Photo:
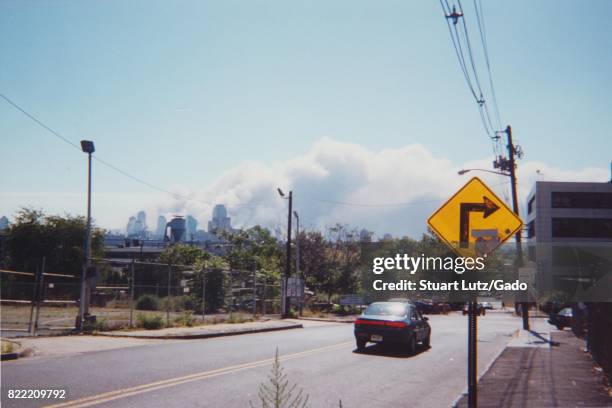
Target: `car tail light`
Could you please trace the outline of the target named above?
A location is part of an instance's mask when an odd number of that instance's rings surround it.
[[[403,328],[408,327],[406,323],[402,321],[394,321],[396,322],[390,321],[367,320],[359,318],[355,320],[354,324],[357,325],[364,325],[383,326],[399,328]]]

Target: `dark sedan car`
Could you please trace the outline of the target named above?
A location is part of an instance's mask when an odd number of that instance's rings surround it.
[[[381,343],[397,343],[407,345],[409,353],[414,354],[417,348],[417,342],[426,347],[430,346],[431,330],[427,317],[423,317],[417,309],[414,304],[406,302],[376,302],[369,305],[362,315],[355,321],[354,332],[358,351],[363,350],[368,342]]]

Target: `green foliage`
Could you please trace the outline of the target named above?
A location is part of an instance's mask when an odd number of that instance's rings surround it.
[[[273,365],[267,382],[260,384],[258,395],[261,408],[305,408],[309,406],[308,403],[309,396],[304,394],[302,388],[296,393],[297,384],[290,385],[289,381],[280,364],[278,354],[278,349],[276,349]],[[249,400],[250,407],[253,408],[256,406]]]
[[[101,331],[105,331],[109,330],[109,327],[106,320],[104,319],[97,319],[93,322],[87,321],[84,322],[83,329],[86,332]]]
[[[86,218],[79,216],[47,216],[42,211],[29,208],[22,208],[17,214],[14,221],[6,231],[5,252],[3,261],[8,268],[20,271],[35,272],[40,266],[44,256],[46,271],[80,276],[84,261],[84,252],[86,229]],[[92,256],[97,257],[103,255],[103,230],[92,228]],[[68,285],[62,289],[69,295],[77,295],[79,290],[78,285]],[[7,279],[17,281],[25,278],[13,276]],[[19,292],[13,295],[20,296]]]
[[[293,308],[290,308],[288,312],[288,317],[291,318],[298,318],[299,316],[298,311]]]
[[[177,311],[194,310],[195,304],[193,297],[186,295],[179,296],[175,296],[165,297],[161,299],[160,304],[160,309],[163,310]]]
[[[153,311],[155,310],[159,310],[160,302],[159,298],[157,296],[149,294],[144,294],[139,297],[136,304],[136,310],[149,310]]]
[[[230,313],[226,321],[226,323],[234,324],[239,323],[249,322],[253,320],[252,318],[245,315],[241,313]]]
[[[162,328],[164,325],[163,319],[160,315],[155,315],[137,314],[137,325],[147,330],[153,330]]]
[[[226,272],[228,265],[226,261],[219,257],[212,255],[207,259],[198,260],[194,267],[196,271],[193,276],[193,299],[196,303],[196,309],[201,311],[202,294],[203,274],[205,275],[205,287],[206,313],[212,313],[226,307],[226,293],[229,293],[229,279]]]
[[[174,319],[174,321],[175,325],[180,326],[184,326],[191,327],[195,324],[197,320],[194,316],[192,312],[183,312],[180,316]]]

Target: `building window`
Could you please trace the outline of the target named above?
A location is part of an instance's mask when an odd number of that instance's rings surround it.
[[[535,196],[531,198],[528,203],[528,214],[530,214],[532,213],[534,208],[533,209],[535,202]]]
[[[527,238],[532,239],[530,238],[534,238],[536,234],[535,227],[535,221],[532,221],[527,224]]]
[[[612,238],[612,218],[552,218],[552,237],[559,238]]]
[[[551,200],[552,208],[571,208],[594,209],[612,209],[612,193],[602,192],[551,192]]]

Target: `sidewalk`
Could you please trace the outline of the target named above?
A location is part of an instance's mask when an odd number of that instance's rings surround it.
[[[97,333],[98,336],[120,337],[124,337],[146,339],[196,339],[253,333],[300,328],[304,328],[302,324],[290,321],[276,320],[254,322],[238,323],[231,324],[227,323],[190,327],[170,328],[155,330],[110,331]]]
[[[478,406],[499,408],[514,407],[612,407],[612,396],[608,395],[603,384],[603,374],[595,368],[590,354],[584,352],[584,341],[575,337],[571,331],[557,331],[543,319],[532,319],[532,331],[519,331],[519,336],[513,339],[488,370],[480,379],[478,385]],[[463,395],[456,405],[458,407],[467,407],[467,396]]]

